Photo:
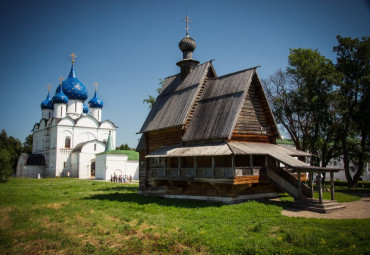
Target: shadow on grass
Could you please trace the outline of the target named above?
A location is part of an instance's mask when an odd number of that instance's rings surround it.
[[[104,191],[108,192],[113,191],[124,192],[128,192],[132,193],[134,192],[138,192],[138,186],[117,186],[113,187],[109,187],[100,189],[97,189],[97,191]]]
[[[283,209],[290,208],[294,202],[294,201],[283,200],[277,199],[258,199],[257,201],[266,205],[271,205],[281,207]]]
[[[111,201],[124,202],[135,203],[139,205],[156,204],[162,206],[174,207],[191,208],[215,207],[219,207],[224,205],[224,204],[217,202],[200,201],[194,200],[189,200],[173,199],[154,196],[150,196],[140,195],[136,193],[122,193],[114,192],[116,193],[98,194],[87,197],[82,199],[89,200],[106,200]],[[130,189],[134,187],[115,187],[111,189],[120,188],[119,191],[122,191],[128,188]],[[134,189],[137,190],[137,188]]]

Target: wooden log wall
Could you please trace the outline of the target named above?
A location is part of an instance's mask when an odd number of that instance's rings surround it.
[[[176,145],[180,145],[182,142],[182,138],[183,132],[180,126],[176,128],[171,128],[163,130],[155,131],[150,132],[146,133],[146,138],[147,154],[148,154],[164,146]]]
[[[262,181],[261,178],[254,177],[252,178],[245,179],[239,178],[238,180],[234,180],[238,185],[222,183],[197,182],[193,182],[170,180],[154,180],[150,183],[150,187],[148,191],[149,194],[165,194],[182,195],[205,196],[237,197],[243,195],[259,194],[263,193],[276,192],[281,192],[274,185],[267,180]]]
[[[253,78],[242,108],[233,132],[231,139],[232,140],[269,143],[275,141],[276,129],[272,116],[269,110],[267,101],[265,97],[259,80],[256,74]]]

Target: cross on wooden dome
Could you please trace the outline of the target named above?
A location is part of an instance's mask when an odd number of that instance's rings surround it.
[[[73,51],[70,55],[70,56],[72,59],[72,63],[74,63],[74,59],[77,57],[75,53]]]
[[[96,91],[99,85],[96,81],[94,85],[95,87],[95,91]]]
[[[50,83],[46,86],[48,87],[48,92],[50,92],[51,88],[52,87]]]
[[[59,76],[60,83],[61,85],[63,81],[63,77],[61,75],[60,78]]]
[[[188,23],[191,23],[191,21],[190,21],[188,16],[186,14],[186,17],[184,21],[186,22],[186,29],[185,27],[186,33],[187,38],[189,35],[189,28]]]

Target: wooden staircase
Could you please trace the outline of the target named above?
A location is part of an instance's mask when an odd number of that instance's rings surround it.
[[[270,169],[267,170],[267,177],[278,187],[282,190],[286,192],[290,195],[296,199],[298,199],[302,196],[304,196],[308,198],[312,197],[312,194],[310,188],[303,183],[301,183],[301,194],[298,194],[298,180],[291,174],[285,170],[281,168],[275,168],[274,170]]]
[[[292,196],[295,200],[292,207],[304,210],[322,213],[328,213],[337,210],[346,208],[341,204],[333,200],[323,200],[320,203],[319,199],[313,199],[311,189],[307,186],[301,182],[301,194],[299,194],[298,189],[298,180],[290,173],[282,168],[277,168],[273,170],[271,169],[267,171],[267,177],[277,186]]]
[[[313,199],[309,198],[301,197],[301,199],[295,199],[295,201],[292,206],[293,207],[298,209],[316,212],[323,213],[327,213],[338,210],[346,208],[345,206],[339,203],[334,200],[324,200],[320,203],[321,202],[317,199]]]

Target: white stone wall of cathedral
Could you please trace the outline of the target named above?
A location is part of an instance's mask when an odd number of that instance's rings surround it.
[[[90,111],[90,115],[92,116],[100,122],[101,122],[102,116],[102,109],[98,108],[91,108],[89,109]]]
[[[79,100],[75,100],[71,99],[68,101],[67,108],[67,113],[69,113],[82,114],[83,112],[83,102]]]
[[[106,170],[108,170],[106,166],[106,160],[107,154],[102,154],[100,155],[96,155],[96,174],[95,178],[98,180],[108,180],[108,175],[109,177],[111,176],[106,174]]]
[[[48,121],[49,126],[45,126],[44,121],[41,121],[39,127],[34,130],[33,135],[33,153],[41,153],[45,156],[46,168],[44,172],[46,177],[66,176],[68,171],[70,171],[70,177],[78,177],[79,175],[78,171],[79,167],[83,171],[84,167],[81,165],[86,163],[85,170],[89,163],[91,167],[91,162],[80,162],[80,166],[76,165],[78,160],[71,157],[71,152],[76,145],[82,142],[90,141],[96,139],[100,141],[107,141],[110,130],[114,148],[116,145],[116,131],[114,126],[109,121],[99,124],[89,116],[84,116],[75,123],[74,121],[68,118],[65,118],[58,123],[54,120],[53,121]],[[65,148],[65,140],[68,136],[70,139],[70,149]],[[89,178],[87,169],[85,174],[82,173],[80,178]],[[57,109],[64,106],[62,104],[55,104]],[[104,145],[101,151],[104,151]]]
[[[53,117],[53,110],[47,109],[43,109],[42,112],[42,118],[49,119]]]
[[[57,118],[64,118],[66,115],[66,104],[62,104],[56,103],[54,105],[54,117]]]

